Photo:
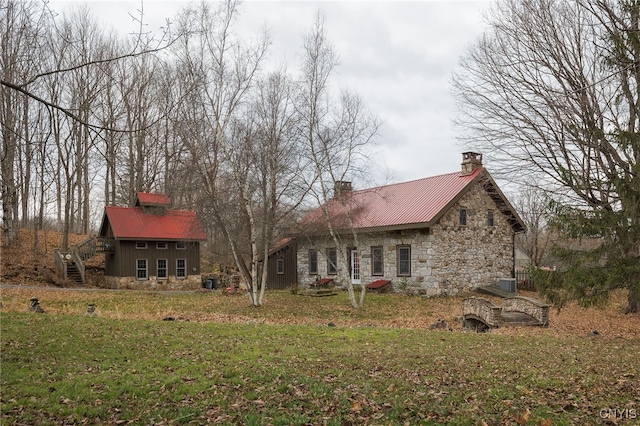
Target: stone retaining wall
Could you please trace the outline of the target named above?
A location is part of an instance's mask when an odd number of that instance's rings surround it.
[[[105,276],[105,280],[108,288],[115,289],[150,290],[156,290],[160,291],[171,290],[196,290],[202,287],[201,275],[190,275],[183,279],[177,279],[173,276],[171,276],[165,280],[157,280],[156,277],[151,277],[147,280],[138,280],[133,277],[115,277]]]

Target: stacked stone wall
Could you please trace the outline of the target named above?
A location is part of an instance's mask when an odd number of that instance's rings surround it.
[[[450,294],[484,285],[496,284],[499,279],[512,276],[514,260],[513,239],[514,233],[505,216],[498,210],[496,205],[480,185],[476,184],[448,211],[432,229],[434,237],[433,252],[434,267],[432,273],[435,291]],[[467,211],[467,226],[460,225],[460,211],[464,207]],[[487,226],[487,213],[490,209],[494,214],[494,226]]]
[[[178,279],[173,276],[169,276],[169,278],[164,280],[157,280],[157,278],[152,276],[147,280],[138,280],[133,277],[116,277],[106,276],[105,278],[108,288],[115,289],[148,290],[154,290],[161,291],[174,290],[178,291],[183,290],[196,290],[202,287],[202,280],[200,275],[190,275],[185,278]]]

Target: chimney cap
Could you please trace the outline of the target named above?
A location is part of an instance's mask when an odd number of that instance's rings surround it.
[[[340,196],[345,193],[352,191],[352,182],[350,181],[346,181],[338,180],[334,182],[334,198]]]
[[[482,160],[482,154],[476,152],[468,151],[462,153],[463,157],[463,161],[471,161],[475,160],[480,162],[481,164]]]

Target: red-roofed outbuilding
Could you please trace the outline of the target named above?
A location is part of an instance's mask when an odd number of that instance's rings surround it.
[[[354,191],[348,182],[336,182],[336,195],[324,205],[309,213],[298,225],[297,234],[299,284],[310,285],[320,276],[365,285],[375,281],[391,280],[395,288],[428,295],[455,294],[462,290],[495,283],[501,278],[514,276],[514,235],[525,230],[523,222],[483,165],[481,154],[466,151],[463,155],[462,169],[457,172],[374,188]],[[329,226],[339,235],[340,245],[330,236]]]
[[[105,254],[105,279],[112,288],[143,288],[176,289],[197,288],[201,287],[200,266],[200,243],[206,240],[206,236],[194,211],[169,209],[170,201],[166,195],[138,192],[135,207],[106,206],[99,234]]]

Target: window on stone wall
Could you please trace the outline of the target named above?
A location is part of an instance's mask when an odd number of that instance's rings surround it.
[[[411,245],[398,245],[397,248],[397,276],[411,276]]]
[[[488,210],[487,213],[487,226],[492,227],[494,226],[494,211],[492,210]]]
[[[317,250],[313,249],[309,249],[309,275],[318,275],[318,254]]]
[[[337,273],[337,249],[335,248],[328,248],[326,253],[327,255],[327,274],[330,275],[336,275]]]
[[[276,264],[276,273],[280,275],[284,274],[284,259],[277,259]]]
[[[460,213],[459,221],[459,225],[462,226],[466,226],[467,224],[467,217],[468,213],[466,208],[461,208],[459,213]]]
[[[375,246],[371,247],[372,265],[372,276],[380,276],[384,275],[383,246]]]

